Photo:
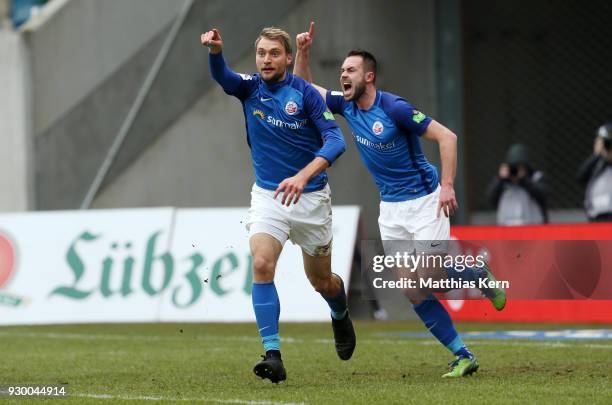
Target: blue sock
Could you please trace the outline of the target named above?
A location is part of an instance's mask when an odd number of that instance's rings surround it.
[[[344,284],[340,276],[333,274],[340,279],[340,292],[334,297],[328,297],[322,296],[326,301],[330,307],[332,319],[333,318],[337,320],[343,319],[346,315],[347,311],[347,298],[344,287]]]
[[[455,268],[450,267],[446,267],[445,269],[449,280],[450,279],[458,281],[473,281],[477,284],[482,277],[483,279],[486,275],[484,269],[477,267],[473,268],[469,267],[465,267],[460,271]]]
[[[253,283],[252,294],[252,301],[259,331],[265,351],[274,350],[280,350],[280,338],[278,332],[280,309],[280,302],[274,282],[268,283]]]
[[[431,296],[419,304],[413,306],[414,310],[432,334],[448,349],[455,355],[472,355],[464,344],[461,338],[456,331],[452,321],[447,311],[442,305],[434,296]]]

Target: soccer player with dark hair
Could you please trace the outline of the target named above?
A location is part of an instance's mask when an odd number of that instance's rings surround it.
[[[312,285],[329,304],[337,354],[344,361],[352,356],[356,342],[354,330],[348,311],[344,283],[339,276],[331,272],[332,223],[330,190],[325,170],[345,151],[345,143],[337,124],[316,89],[303,79],[292,75],[287,70],[293,59],[289,34],[277,28],[264,28],[255,42],[257,74],[252,75],[238,74],[228,68],[222,54],[223,41],[219,32],[216,28],[201,35],[202,44],[209,47],[209,63],[212,76],[222,87],[227,94],[237,97],[242,103],[246,123],[247,141],[250,146],[256,180],[251,192],[251,204],[247,226],[253,263],[254,281],[252,291],[253,306],[265,353],[264,359],[255,365],[254,374],[278,382],[286,379],[286,373],[281,359],[278,326],[280,303],[274,282],[275,268],[284,244],[289,239],[301,247],[306,275]]]
[[[431,255],[446,255],[448,246],[447,241],[450,237],[450,217],[458,208],[453,185],[455,176],[457,150],[455,133],[418,110],[402,97],[376,89],[377,61],[371,53],[361,50],[349,51],[340,69],[340,83],[343,91],[329,91],[315,84],[331,112],[342,115],[348,122],[362,160],[373,176],[381,196],[379,226],[386,255],[404,251],[414,251]],[[475,372],[479,366],[477,360],[459,336],[447,311],[431,293],[440,291],[422,288],[405,290],[417,314],[432,334],[457,357],[444,377],[460,377]],[[417,280],[426,277],[464,281],[495,280],[489,269],[485,267],[456,270],[452,268],[421,268],[407,274]],[[314,23],[310,23],[310,30],[296,36],[297,48],[294,74],[312,82],[309,66],[309,53],[314,37]],[[439,176],[436,168],[427,161],[419,142],[421,137],[439,144],[443,172]],[[480,289],[491,301],[498,311],[504,308],[506,300],[504,290],[496,288]]]

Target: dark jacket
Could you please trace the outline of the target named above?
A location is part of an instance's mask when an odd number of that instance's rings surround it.
[[[587,185],[584,204],[587,217],[592,221],[608,221],[612,220],[612,162],[598,155],[592,155],[584,161],[577,173],[577,180],[583,184]]]
[[[509,179],[502,179],[497,175],[492,181],[488,189],[487,195],[491,205],[497,209],[497,223],[500,225],[516,225],[548,223],[547,202],[548,189],[544,175],[541,171],[534,171],[529,169],[528,174],[520,179],[518,183],[514,183]]]

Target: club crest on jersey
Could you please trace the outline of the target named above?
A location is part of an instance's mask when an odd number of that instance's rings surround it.
[[[285,106],[285,112],[290,115],[292,115],[296,114],[298,109],[298,105],[292,100],[291,100],[287,102]]]
[[[379,135],[384,131],[384,127],[382,123],[379,121],[375,121],[372,127],[372,130],[375,135]]]

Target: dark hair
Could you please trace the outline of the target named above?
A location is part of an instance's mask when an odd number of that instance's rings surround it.
[[[347,57],[356,56],[360,56],[363,60],[364,68],[365,72],[374,72],[374,82],[376,81],[377,71],[377,63],[376,59],[373,54],[367,51],[360,49],[352,49],[347,55]]]

